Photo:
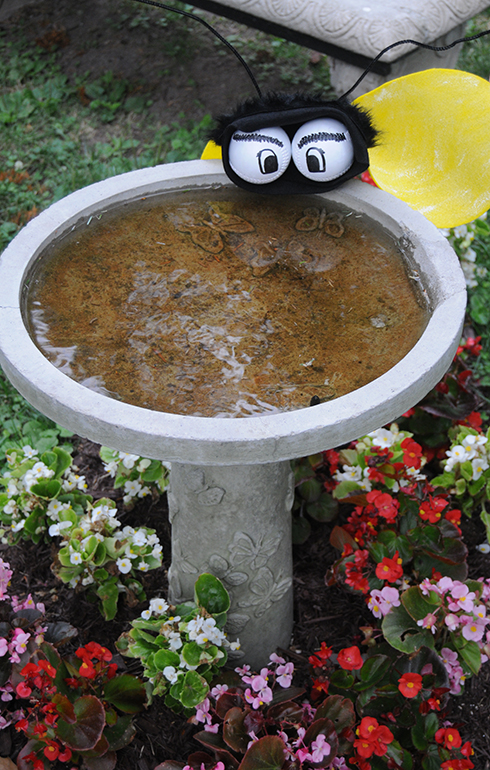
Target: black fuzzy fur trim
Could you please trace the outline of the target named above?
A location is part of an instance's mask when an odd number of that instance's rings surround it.
[[[327,108],[331,107],[341,110],[357,125],[369,149],[377,144],[378,132],[372,122],[368,112],[342,98],[335,100],[327,101],[318,94],[304,94],[298,93],[294,94],[270,92],[260,97],[252,97],[239,104],[232,113],[219,115],[215,119],[216,126],[209,134],[209,139],[213,140],[219,146],[223,145],[224,135],[227,127],[238,119],[249,116],[275,112],[281,113],[289,110],[324,106]],[[279,118],[278,125],[282,124]]]

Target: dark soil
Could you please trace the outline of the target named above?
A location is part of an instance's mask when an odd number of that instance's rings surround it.
[[[205,114],[227,110],[241,98],[254,93],[249,80],[240,63],[198,25],[192,32],[190,23],[179,18],[163,27],[156,24],[160,12],[122,0],[40,0],[0,25],[7,35],[15,36],[21,28],[29,45],[58,46],[60,66],[73,83],[89,70],[93,80],[108,71],[129,80],[135,93],[143,92],[153,101],[148,114],[148,126],[180,120],[182,115],[197,121]],[[329,526],[313,523],[313,533],[305,544],[294,548],[295,627],[290,655],[306,676],[308,655],[324,641],[336,650],[363,641],[358,627],[372,620],[363,600],[347,594],[342,589],[325,587],[324,574],[337,555],[329,543]],[[94,640],[114,650],[114,641],[142,609],[123,606],[114,622],[104,622],[96,605],[89,603],[83,593],[78,593],[58,582],[50,571],[52,556],[49,546],[25,543],[17,547],[0,546],[0,556],[16,570],[11,592],[24,595],[30,592],[46,604],[48,619],[65,619],[78,629],[77,644]],[[191,735],[196,730],[157,701],[135,720],[139,731],[130,746],[118,753],[117,770],[152,770],[165,759],[186,760],[187,755],[198,748]],[[474,764],[477,770],[490,769],[490,664],[468,682],[463,697],[450,699],[451,717],[475,748]],[[122,514],[124,523],[155,528],[164,546],[164,567],[145,576],[148,598],[166,591],[166,573],[170,560],[166,498],[140,502],[132,512]],[[98,447],[81,439],[76,462],[90,484],[90,493],[97,498],[114,494],[98,458]],[[464,521],[464,535],[468,548],[471,577],[490,576],[490,558],[474,550],[485,537],[479,522]],[[261,87],[283,89],[285,70],[264,47],[253,55],[261,72]],[[12,745],[4,731],[0,754],[14,759],[20,747],[19,736],[12,735]],[[229,22],[217,21],[218,28],[225,33],[253,39],[255,34]],[[302,81],[294,84],[299,89],[310,87],[311,68],[317,66],[318,56],[311,52]],[[106,135],[124,131],[123,121],[114,122],[102,131]],[[106,138],[83,124],[79,128],[93,141]],[[141,138],[148,140],[148,128],[141,126]],[[132,661],[128,670],[137,672],[137,663]]]

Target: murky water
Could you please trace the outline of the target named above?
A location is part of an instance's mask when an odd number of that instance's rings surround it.
[[[126,402],[162,411],[206,416],[239,417],[308,407],[311,401],[334,399],[366,384],[391,368],[413,347],[425,328],[428,312],[404,266],[400,251],[392,238],[366,219],[348,210],[340,210],[316,196],[266,198],[224,188],[219,190],[191,191],[144,200],[85,220],[39,259],[27,284],[25,308],[26,322],[37,345],[55,366],[87,387]]]

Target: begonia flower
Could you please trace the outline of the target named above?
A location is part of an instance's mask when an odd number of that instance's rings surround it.
[[[359,649],[356,645],[348,648],[344,648],[338,652],[337,663],[345,670],[351,671],[361,669],[364,663]]]
[[[422,677],[420,674],[413,672],[407,672],[398,679],[398,688],[403,696],[410,699],[416,697],[422,688]]]

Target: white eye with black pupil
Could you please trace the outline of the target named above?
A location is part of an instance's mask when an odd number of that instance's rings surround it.
[[[292,154],[294,163],[303,176],[315,181],[324,182],[336,179],[344,174],[351,167],[354,160],[354,148],[349,132],[344,124],[334,118],[320,118],[306,123],[298,129],[292,141]]]
[[[291,142],[285,131],[278,127],[268,127],[250,132],[236,131],[232,136],[228,150],[228,157],[229,163],[234,172],[242,179],[254,184],[268,184],[279,178],[288,167],[291,157]]]

